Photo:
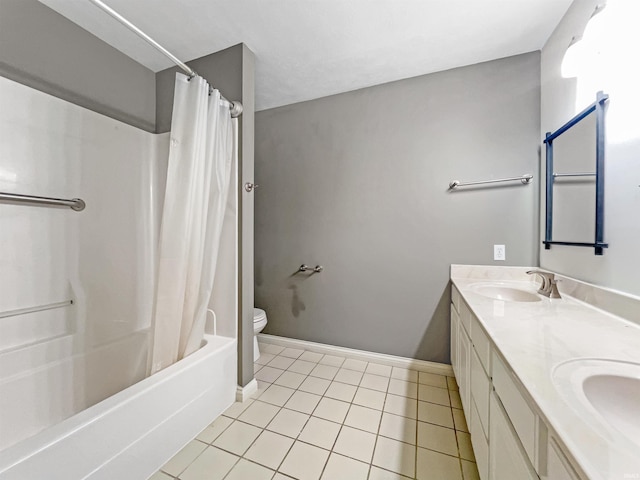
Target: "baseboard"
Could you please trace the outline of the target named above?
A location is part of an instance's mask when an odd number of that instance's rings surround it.
[[[238,385],[236,392],[236,401],[243,402],[250,398],[258,389],[258,384],[254,377],[247,385],[243,387]]]
[[[296,348],[318,353],[333,355],[391,366],[454,377],[454,374],[451,365],[444,364],[385,354],[365,351],[289,338],[266,334],[257,334],[259,343],[271,344],[289,348]]]

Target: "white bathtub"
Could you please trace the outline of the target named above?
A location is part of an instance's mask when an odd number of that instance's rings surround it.
[[[143,480],[150,476],[183,446],[233,403],[235,397],[237,368],[236,339],[207,335],[201,349],[179,362],[77,413],[73,412],[116,386],[109,378],[109,371],[119,370],[117,378],[122,378],[122,364],[109,362],[114,360],[113,353],[120,357],[133,354],[134,365],[143,366],[147,349],[130,348],[141,339],[130,338],[131,345],[120,344],[107,348],[110,357],[103,357],[100,349],[88,356],[77,356],[49,363],[38,369],[20,371],[20,362],[13,362],[14,371],[0,383],[0,437],[15,438],[18,425],[23,431],[17,435],[32,435],[0,452],[0,480],[47,480],[112,479]],[[18,411],[13,417],[7,408],[21,399],[30,414],[23,419]],[[129,367],[126,382],[137,381],[142,370]],[[61,402],[48,393],[53,386],[53,391],[65,393],[70,401]],[[33,435],[46,422],[53,422],[70,412],[71,416]],[[47,378],[47,382],[33,381],[38,376]],[[34,402],[40,402],[41,408],[32,409]]]
[[[143,330],[80,354],[73,353],[82,349],[77,335],[65,335],[0,353],[0,451],[36,434],[70,417],[127,388],[145,378],[149,337],[148,330]]]

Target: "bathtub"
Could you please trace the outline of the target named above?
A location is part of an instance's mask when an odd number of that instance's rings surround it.
[[[27,362],[15,352],[12,362],[2,361],[4,370],[0,372],[0,437],[16,443],[0,451],[0,480],[13,480],[146,479],[228,407],[235,399],[237,367],[236,338],[206,335],[201,348],[190,356],[150,377],[141,378],[146,361],[145,333],[83,355],[73,355],[69,358],[51,361],[36,369],[26,369]],[[32,350],[28,357],[52,355],[52,351],[63,352],[69,347],[61,337],[45,351]],[[138,382],[100,401],[95,401],[119,387],[118,382]],[[26,406],[11,414],[10,407],[20,401]],[[23,410],[31,412],[26,420],[18,413]],[[115,381],[109,377],[111,371],[119,371]],[[55,393],[66,394],[64,403]],[[20,440],[16,435],[29,437]],[[122,368],[127,372],[123,379]]]

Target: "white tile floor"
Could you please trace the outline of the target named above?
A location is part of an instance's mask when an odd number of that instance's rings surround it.
[[[262,355],[254,367],[259,390],[250,401],[235,404],[171,459],[151,480],[292,480],[478,480],[477,470],[455,380],[449,377],[294,349],[261,344]]]

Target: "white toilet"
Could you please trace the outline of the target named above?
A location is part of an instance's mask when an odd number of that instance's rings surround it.
[[[254,330],[254,362],[260,357],[260,353],[257,338],[257,334],[263,330],[267,323],[267,319],[266,312],[263,310],[258,308],[254,308],[253,320]]]

